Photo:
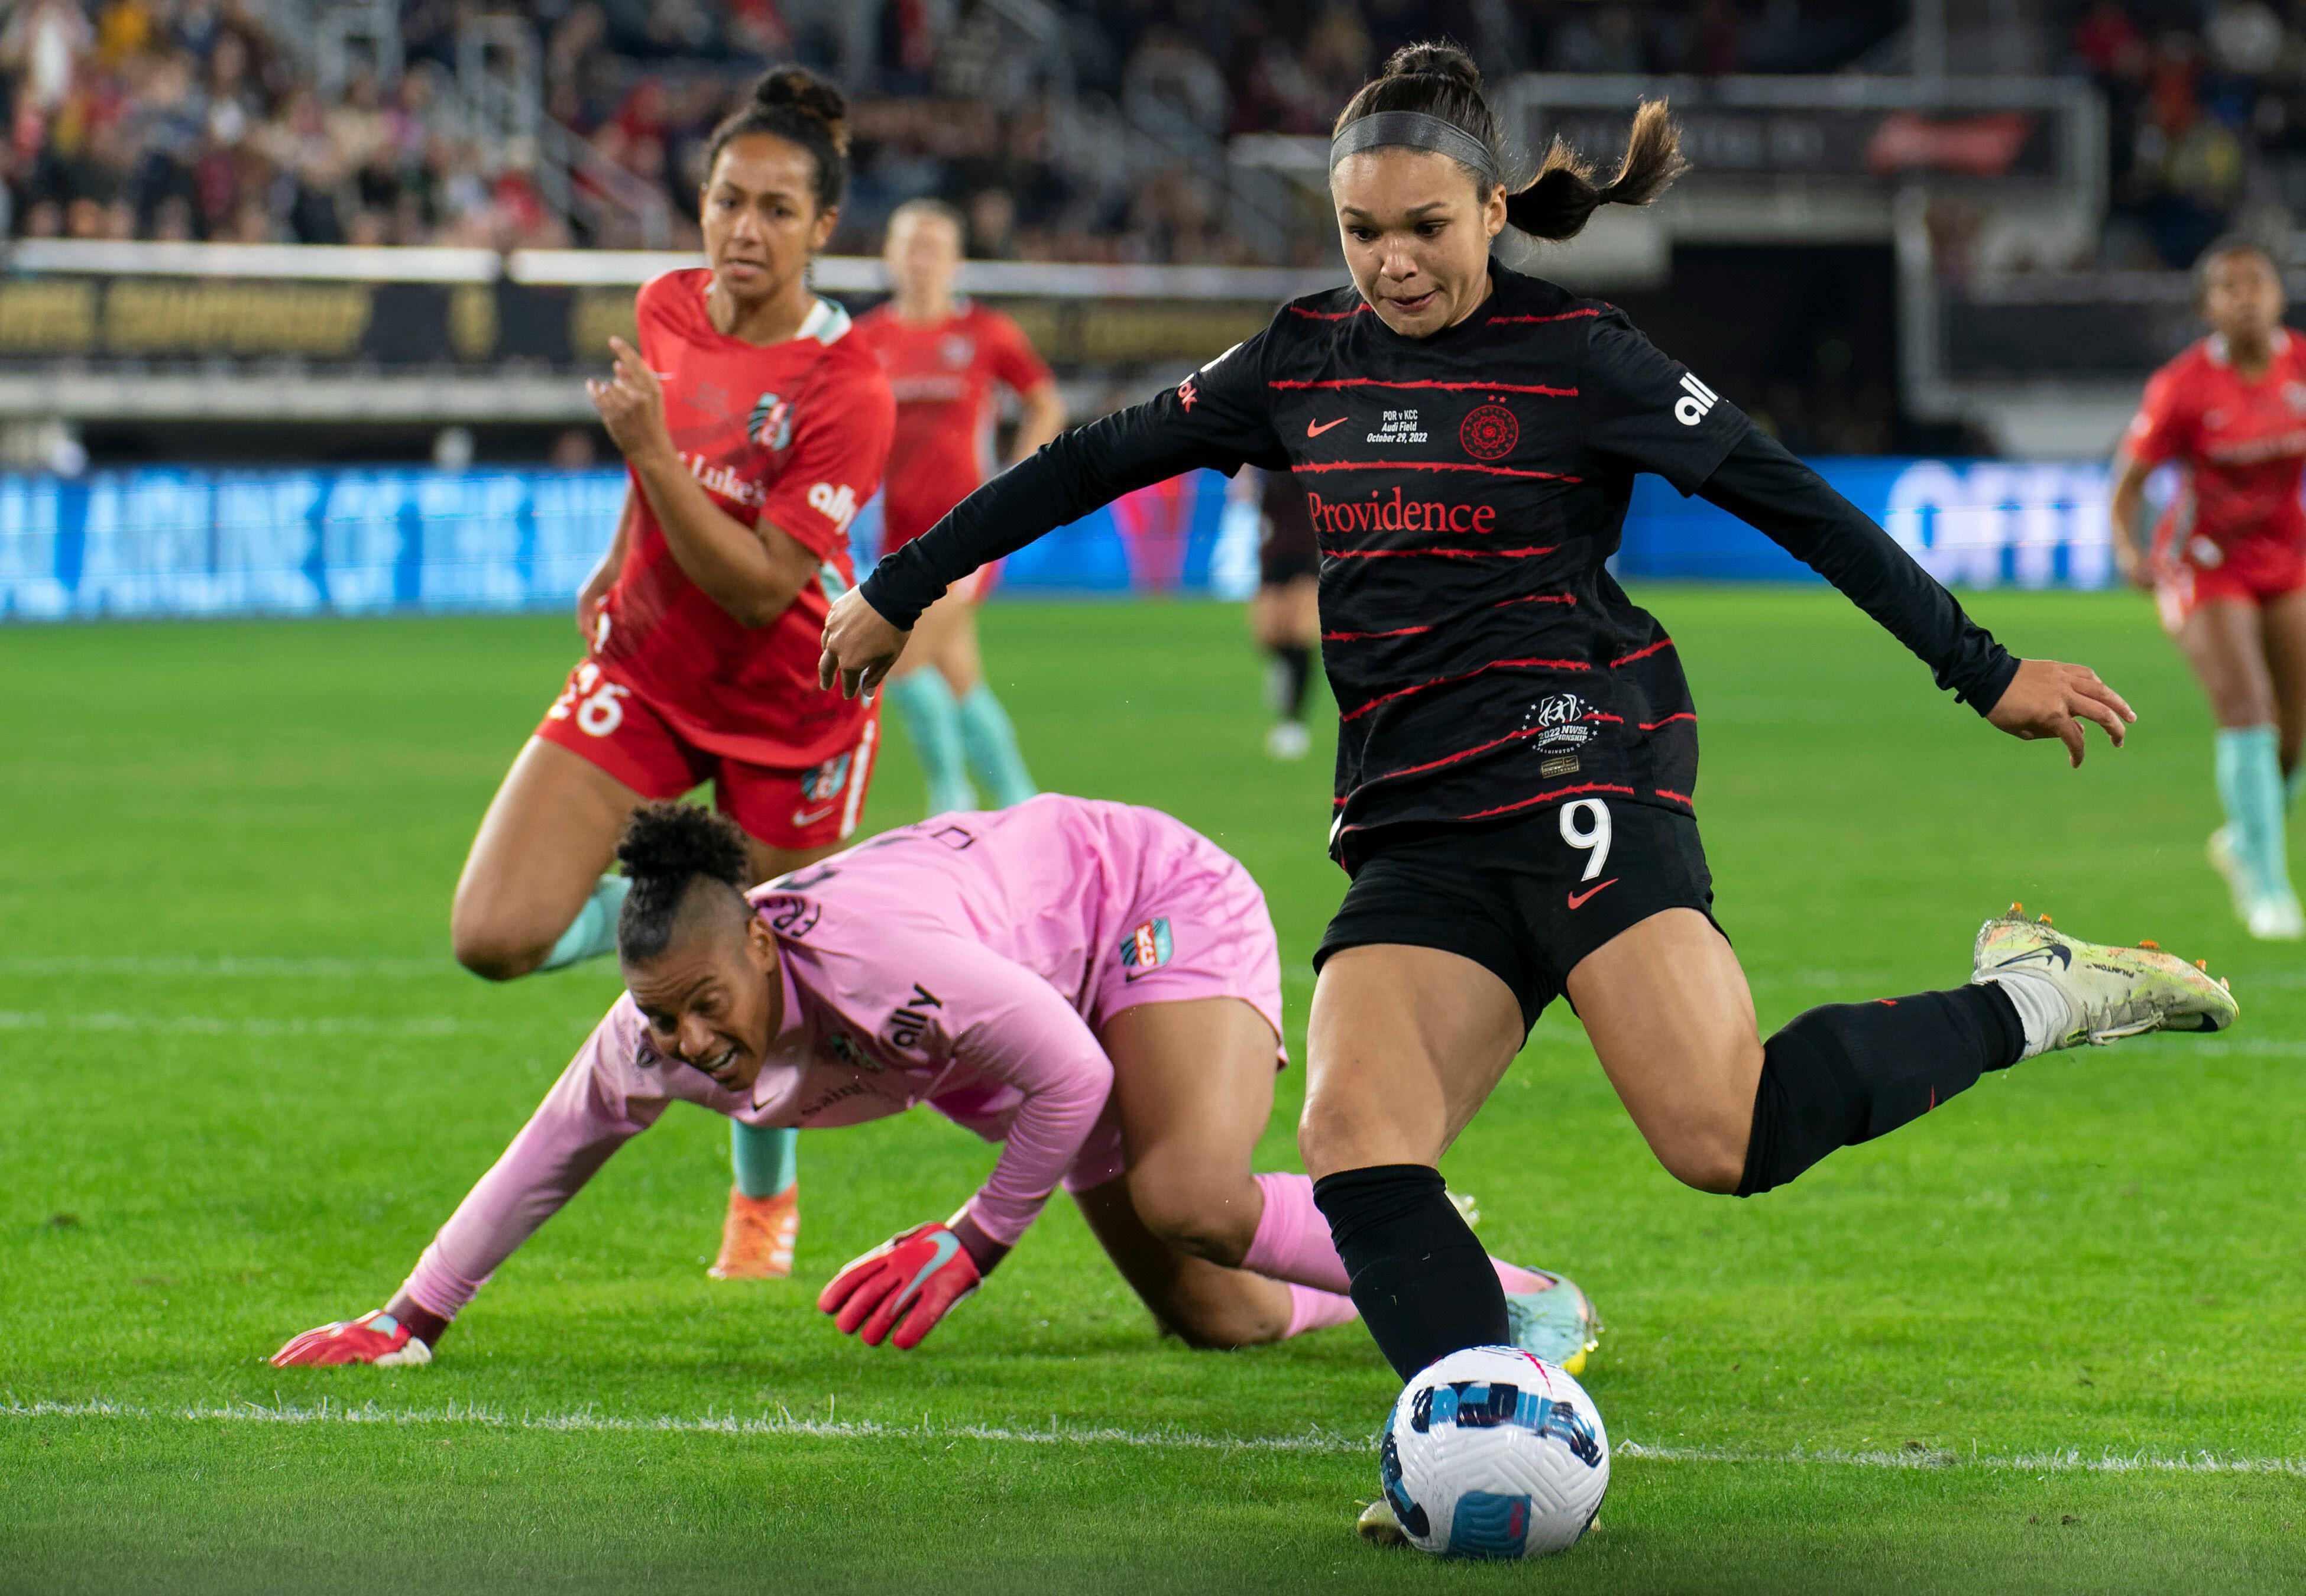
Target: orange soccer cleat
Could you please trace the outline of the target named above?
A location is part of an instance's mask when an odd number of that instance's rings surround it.
[[[720,1254],[707,1273],[714,1279],[784,1278],[792,1273],[799,1223],[798,1182],[769,1198],[750,1198],[736,1188],[731,1189]]]

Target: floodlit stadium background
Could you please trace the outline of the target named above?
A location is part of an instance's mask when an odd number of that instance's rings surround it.
[[[969,290],[1011,312],[1055,364],[1076,421],[1143,395],[1260,326],[1278,300],[1340,278],[1323,185],[1323,129],[1353,87],[1399,41],[1440,32],[1483,60],[1525,158],[1558,132],[1606,159],[1637,94],[1670,95],[1696,172],[1651,212],[1604,211],[1584,239],[1519,263],[1621,303],[1655,339],[1762,420],[1949,581],[1972,585],[2105,585],[2103,462],[2146,372],[2191,337],[2189,263],[2221,231],[2248,230],[2292,257],[2288,205],[2306,192],[2306,98],[2291,67],[2306,40],[2259,2],[2069,5],[2050,0],[1608,4],[1569,0],[1066,5],[1042,0],[567,0],[512,9],[389,0],[19,0],[0,29],[8,243],[0,304],[0,619],[561,606],[611,529],[616,463],[580,389],[646,276],[690,258],[702,135],[767,60],[807,61],[855,94],[856,177],[819,286],[859,308],[881,292],[876,244],[891,208],[923,193],[952,201],[970,220]],[[1225,516],[1220,480],[1189,477],[1100,513],[1016,562],[1009,591],[1238,591],[1253,577],[1250,526]],[[1758,536],[1650,482],[1627,525],[1624,575],[1806,578]]]

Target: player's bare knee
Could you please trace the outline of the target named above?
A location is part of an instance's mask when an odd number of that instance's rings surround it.
[[[1151,1169],[1130,1172],[1132,1201],[1147,1229],[1166,1244],[1190,1255],[1230,1267],[1238,1266],[1245,1255],[1255,1227],[1243,1200],[1230,1192],[1227,1182],[1211,1180],[1192,1171]]]
[[[1695,1189],[1714,1194],[1734,1194],[1743,1182],[1750,1123],[1739,1123],[1733,1128],[1726,1124],[1689,1129],[1653,1139],[1653,1148],[1661,1163],[1676,1179]]]
[[[1197,1295],[1167,1304],[1157,1314],[1164,1326],[1192,1349],[1206,1351],[1231,1351],[1278,1340],[1286,1326],[1273,1323],[1249,1301],[1214,1301]]]
[[[551,951],[549,943],[541,947],[511,933],[508,927],[458,917],[451,920],[452,950],[457,961],[470,972],[491,981],[509,981],[533,972]]]

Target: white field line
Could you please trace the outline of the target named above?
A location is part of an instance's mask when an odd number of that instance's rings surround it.
[[[243,1017],[106,1012],[56,1012],[0,1010],[0,1031],[95,1031],[146,1035],[166,1033],[265,1037],[360,1036],[430,1037],[457,1034],[534,1030],[502,1023],[474,1022],[440,1015],[394,1017]]]
[[[98,955],[0,956],[0,977],[125,976],[195,978],[277,977],[397,978],[459,975],[457,969],[445,955],[435,959],[245,956]]]
[[[991,1426],[804,1419],[790,1414],[622,1417],[591,1412],[510,1414],[476,1405],[404,1411],[324,1401],[312,1405],[238,1404],[160,1409],[98,1400],[0,1404],[0,1419],[85,1418],[303,1425],[466,1425],[502,1430],[567,1433],[689,1434],[847,1439],[978,1441],[997,1444],[1354,1455],[1371,1450],[1369,1439],[1316,1430],[1297,1437],[1234,1438],[1182,1431],[1141,1432],[1107,1428],[1049,1427],[1046,1430]],[[1793,1464],[1899,1470],[1970,1468],[2042,1473],[2306,1474],[2306,1458],[2251,1458],[2215,1454],[2084,1453],[2077,1448],[2005,1455],[1922,1449],[1874,1450],[1806,1448],[1776,1451],[1651,1446],[1629,1440],[1614,1443],[1616,1455],[1659,1462],[1731,1464]]]

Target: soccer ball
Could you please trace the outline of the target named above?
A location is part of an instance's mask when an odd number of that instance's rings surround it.
[[[1380,1443],[1381,1487],[1410,1541],[1424,1551],[1447,1556],[1505,1558],[1547,1555],[1566,1549],[1579,1539],[1597,1514],[1609,1481],[1609,1444],[1601,1416],[1584,1390],[1565,1371],[1515,1347],[1478,1346],[1448,1354],[1411,1378],[1395,1404]]]

